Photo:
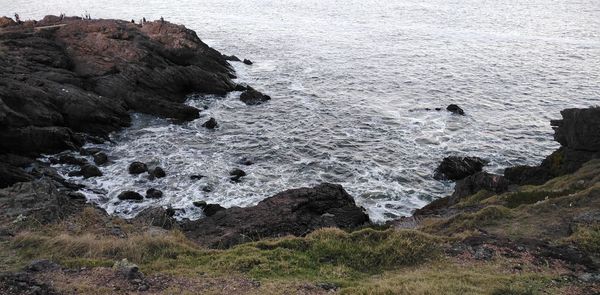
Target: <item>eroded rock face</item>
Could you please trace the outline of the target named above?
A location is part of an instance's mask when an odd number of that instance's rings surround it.
[[[340,185],[328,184],[322,184],[312,188],[304,188],[288,190],[259,202],[256,206],[244,208],[234,207],[216,212],[214,215],[194,221],[183,223],[182,226],[187,236],[201,244],[215,248],[226,248],[243,242],[262,238],[289,235],[302,236],[316,229],[324,227],[354,228],[369,222],[368,216],[361,207],[356,206],[354,200]]]
[[[0,36],[0,72],[0,154],[11,153],[36,157],[39,153],[53,153],[80,147],[88,137],[78,133],[84,133],[106,138],[107,134],[130,124],[129,110],[180,120],[191,120],[199,117],[199,110],[184,104],[185,96],[191,92],[221,94],[234,90],[236,84],[231,81],[232,69],[220,53],[203,43],[194,32],[182,26],[160,21],[146,22],[143,26],[120,20],[84,20],[76,18],[49,16],[38,22],[36,31],[25,25],[13,26],[7,18],[2,21],[2,26],[10,24]],[[53,26],[48,29],[39,26]]]
[[[496,175],[485,172],[479,172],[456,182],[454,193],[450,198],[450,204],[457,204],[461,198],[472,195],[482,190],[484,190],[496,193],[501,193],[508,190],[509,182],[501,175]]]
[[[564,119],[550,121],[555,131],[554,137],[562,146],[546,158],[542,162],[539,166],[519,166],[507,168],[504,173],[505,177],[513,183],[522,185],[527,184],[541,184],[555,177],[575,172],[578,169],[585,163],[593,159],[600,158],[600,108],[596,107],[585,109],[566,109],[560,112]]]
[[[443,159],[439,166],[435,170],[434,178],[438,180],[459,180],[476,173],[482,170],[483,166],[487,164],[487,161],[477,157],[465,157],[451,156]]]

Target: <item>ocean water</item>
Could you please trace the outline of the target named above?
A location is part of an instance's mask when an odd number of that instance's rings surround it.
[[[39,18],[47,14],[83,15],[87,11],[93,18],[152,19],[161,18],[193,28],[202,40],[223,53],[250,59],[255,62],[252,66],[234,63],[239,82],[247,83],[272,97],[271,102],[258,106],[246,106],[238,100],[240,92],[221,97],[191,95],[187,103],[206,109],[198,120],[181,125],[144,115],[134,114],[133,126],[112,135],[114,143],[102,145],[114,162],[102,168],[104,176],[87,180],[71,178],[88,186],[87,197],[112,212],[129,218],[147,206],[171,206],[182,209],[178,217],[201,218],[202,212],[192,206],[192,201],[203,200],[229,206],[248,206],[283,190],[326,182],[340,183],[377,222],[405,215],[435,199],[452,193],[453,183],[433,180],[433,170],[442,158],[449,155],[474,155],[490,160],[487,171],[500,172],[507,166],[537,163],[557,147],[549,123],[564,108],[600,105],[600,2],[595,0],[532,0],[528,1],[420,0],[393,1],[387,0],[208,0],[202,1],[114,0],[28,1],[0,0],[0,15],[19,13],[22,19]],[[158,181],[127,174],[127,167],[134,159],[163,167],[169,176]],[[165,198],[138,203],[118,202],[116,197],[122,190],[134,190],[143,194],[150,187],[164,190]],[[451,103],[459,104],[468,115],[460,116],[425,109],[445,106]],[[234,168],[243,168],[249,174],[240,183],[230,182],[228,172]],[[207,131],[200,125],[210,117],[217,118],[220,128]],[[245,157],[255,161],[253,166],[241,166],[238,161]],[[61,173],[66,174],[75,167],[59,166]],[[192,174],[206,175],[202,180],[190,180]]]

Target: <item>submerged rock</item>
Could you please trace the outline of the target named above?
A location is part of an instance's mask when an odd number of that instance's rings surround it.
[[[250,241],[262,238],[290,235],[302,236],[316,229],[324,227],[337,227],[345,229],[352,229],[369,222],[368,216],[361,207],[356,206],[354,200],[340,185],[328,184],[322,184],[313,188],[304,188],[288,190],[259,202],[256,206],[244,208],[234,207],[218,211],[214,215],[194,221],[183,222],[182,226],[187,236],[204,245],[215,248],[226,248],[246,241]]]
[[[451,156],[443,159],[439,166],[435,169],[434,179],[441,180],[457,180],[462,179],[468,176],[478,172],[482,171],[483,166],[487,164],[487,161],[477,157],[465,157]]]
[[[216,119],[215,119],[211,117],[210,119],[202,124],[202,127],[204,127],[208,129],[214,129],[218,127],[218,123],[217,123]]]
[[[120,200],[137,200],[135,201],[143,200],[143,196],[140,194],[136,192],[132,191],[123,191],[125,192],[122,192],[116,197]]]
[[[243,92],[240,96],[240,100],[246,104],[249,105],[256,105],[261,104],[271,99],[271,97],[260,92],[251,87],[247,87],[249,88]]]
[[[93,155],[94,163],[97,165],[103,165],[107,163],[108,161],[108,157],[106,153],[102,152],[98,152]]]
[[[157,199],[162,198],[163,194],[163,192],[159,190],[154,188],[151,188],[146,191],[146,198],[155,199]]]
[[[243,63],[247,65],[251,65],[254,63],[248,59],[244,59],[243,62]]]
[[[163,168],[159,167],[156,167],[149,172],[152,176],[153,176],[157,178],[161,178],[166,177],[166,173]]]
[[[455,104],[451,104],[447,106],[446,110],[452,113],[459,115],[463,115],[465,114],[462,108]]]
[[[148,168],[146,164],[141,162],[139,162],[135,161],[137,162],[132,162],[129,167],[128,170],[130,174],[140,174],[148,171]]]
[[[246,172],[238,168],[237,168],[235,169],[234,169],[228,173],[232,176],[231,179],[233,181],[238,181],[243,177],[247,175]]]

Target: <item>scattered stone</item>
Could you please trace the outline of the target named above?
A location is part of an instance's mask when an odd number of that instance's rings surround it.
[[[134,200],[136,201],[143,200],[143,196],[140,194],[136,192],[132,191],[124,191],[119,194],[118,197],[119,200]]]
[[[218,204],[208,204],[204,201],[196,201],[192,203],[194,206],[202,208],[205,215],[205,216],[209,217],[214,215],[218,212],[226,209]]]
[[[135,264],[130,262],[126,259],[122,259],[121,261],[118,261],[113,265],[113,269],[125,276],[128,280],[134,280],[139,279],[139,280],[143,279],[143,275],[144,274],[139,271],[139,267]]]
[[[106,164],[108,161],[108,157],[106,153],[102,152],[98,152],[93,155],[94,163],[99,166],[102,165]]]
[[[248,89],[241,93],[240,98],[241,101],[248,105],[258,105],[263,103],[271,99],[271,97],[260,92],[251,87],[248,87]]]
[[[247,175],[244,171],[238,168],[237,168],[230,171],[231,179],[231,180],[236,182],[240,180],[243,177]]]
[[[97,166],[91,165],[88,164],[81,167],[81,171],[80,172],[83,177],[87,179],[88,178],[101,176],[103,175],[99,168]]]
[[[243,63],[247,65],[251,65],[254,63],[248,59],[244,59],[243,62]]]
[[[151,188],[146,191],[146,198],[155,199],[157,199],[162,198],[163,194],[163,192],[159,190],[154,188]]]
[[[171,229],[175,227],[177,223],[173,217],[176,212],[171,208],[166,209],[161,207],[152,207],[145,209],[136,216],[133,220],[138,223],[148,226],[156,226],[167,230]]]
[[[217,123],[216,119],[215,119],[211,117],[209,120],[202,124],[202,127],[204,127],[208,129],[216,129],[214,128],[218,127],[218,123]]]
[[[323,289],[327,291],[334,291],[338,289],[338,287],[335,283],[327,282],[321,282],[316,284],[317,287]]]
[[[485,260],[485,261],[489,260],[493,258],[494,252],[493,250],[487,247],[482,246],[476,248],[473,257],[478,260]]]
[[[463,115],[465,114],[462,108],[455,104],[449,104],[446,109],[450,112],[459,115]]]
[[[439,166],[436,169],[434,175],[434,179],[441,180],[457,180],[462,179],[468,176],[478,172],[482,171],[483,166],[487,164],[487,161],[477,157],[465,157],[451,156],[443,159]]]
[[[140,174],[148,171],[147,165],[145,163],[139,162],[135,161],[137,162],[132,162],[129,167],[128,170],[130,174]]]
[[[166,172],[161,167],[157,167],[150,171],[150,174],[157,178],[162,178],[166,176]]]

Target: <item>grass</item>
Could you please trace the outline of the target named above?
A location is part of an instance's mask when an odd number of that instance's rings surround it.
[[[574,233],[570,236],[568,240],[569,240],[588,253],[595,256],[600,257],[600,223],[595,225],[587,226],[579,226]]]
[[[430,222],[422,229],[426,232],[449,235],[459,234],[462,232],[475,230],[483,227],[497,224],[503,220],[511,217],[511,210],[505,207],[497,205],[492,205],[475,212],[469,213],[461,213],[449,218]]]

